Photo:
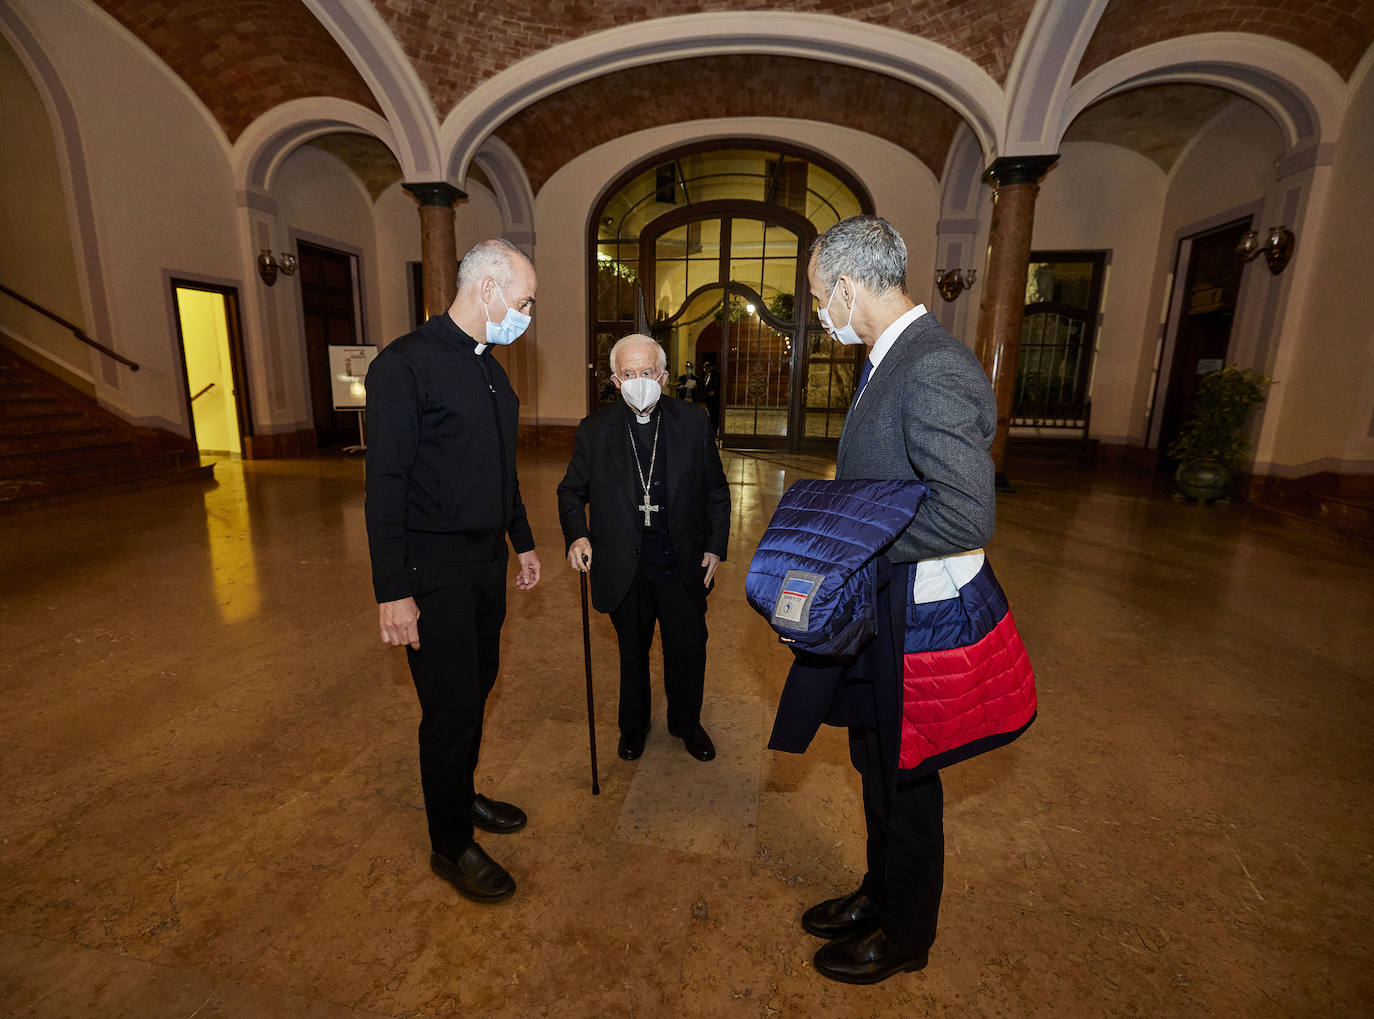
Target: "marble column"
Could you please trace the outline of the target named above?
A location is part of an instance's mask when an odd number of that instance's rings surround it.
[[[462,190],[445,182],[407,183],[402,186],[418,200],[421,225],[423,304],[426,318],[447,311],[456,294],[458,257],[456,247],[453,204],[467,196]]]
[[[995,187],[987,266],[984,276],[975,352],[992,382],[998,406],[997,429],[991,452],[1000,486],[1006,485],[1004,460],[1015,384],[1016,367],[1023,317],[1035,202],[1041,180],[1060,157],[1055,155],[999,157],[984,173],[983,181]]]

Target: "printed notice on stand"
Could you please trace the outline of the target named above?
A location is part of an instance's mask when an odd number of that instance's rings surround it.
[[[331,344],[328,348],[333,406],[336,411],[365,410],[366,401],[365,378],[370,364],[379,350],[375,345],[336,346]]]

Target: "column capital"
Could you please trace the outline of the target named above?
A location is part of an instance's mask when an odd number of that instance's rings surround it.
[[[464,191],[446,182],[441,181],[422,183],[403,183],[403,188],[417,199],[421,206],[435,206],[451,208],[456,201],[468,197]]]
[[[1008,156],[997,158],[985,171],[982,178],[983,182],[998,187],[1022,184],[1038,184],[1059,159],[1059,154]]]

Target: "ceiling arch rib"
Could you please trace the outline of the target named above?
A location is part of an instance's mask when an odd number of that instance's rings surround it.
[[[338,99],[312,98],[291,101],[278,105],[252,122],[234,144],[230,158],[235,184],[243,203],[269,201],[272,179],[284,159],[298,146],[320,136],[337,132],[359,132],[373,136],[397,155],[397,144],[390,124],[379,114],[357,104]]]
[[[282,103],[313,96],[335,97],[380,112],[378,102],[352,62],[317,19],[297,0],[255,0],[247,13],[240,6],[216,0],[181,0],[177,3],[149,3],[144,0],[95,0],[96,4],[136,36],[189,86],[218,122],[232,144],[255,119]]]
[[[859,130],[907,149],[938,175],[951,139],[962,121],[954,110],[929,93],[876,73],[844,65],[791,57],[714,54],[615,71],[571,86],[526,107],[498,128],[495,135],[508,145],[526,169],[535,193],[559,167],[599,144],[635,131],[702,118],[703,114],[722,117],[768,116],[833,123]]]
[[[501,124],[537,101],[576,84],[614,72],[691,57],[741,55],[807,58],[820,64],[839,64],[885,75],[936,96],[967,122],[988,154],[1000,148],[999,127],[1005,120],[1002,88],[971,60],[937,44],[899,32],[828,15],[804,15],[763,12],[738,12],[665,18],[614,29],[545,50],[488,79],[466,96],[443,121],[439,137],[450,179],[462,180],[475,151]]]
[[[428,92],[395,36],[372,4],[364,0],[302,0],[305,5],[345,52],[376,98],[383,114],[395,132],[395,150],[405,181],[432,182],[442,180],[444,172],[438,141],[438,119]]]
[[[1306,50],[1270,38],[1240,33],[1222,33],[1161,42],[1117,58],[1081,78],[1071,90],[1062,111],[1057,136],[1061,139],[1071,122],[1091,104],[1110,95],[1141,86],[1183,82],[1221,87],[1251,100],[1271,115],[1282,131],[1289,150],[1336,141],[1346,100],[1346,86],[1330,66]],[[1217,59],[1218,53],[1228,54],[1225,61]]]
[[[923,38],[943,49],[965,57],[999,85],[1004,82],[1014,51],[1037,0],[1001,0],[997,3],[956,0],[774,0],[667,0],[597,3],[573,0],[550,4],[541,0],[511,0],[495,5],[476,0],[375,0],[376,7],[426,84],[436,109],[444,115],[484,82],[548,48],[623,29],[630,25],[694,15],[711,19],[738,17],[740,7],[786,19],[828,17],[845,23],[876,28],[909,38]],[[829,39],[832,30],[820,24],[816,38]],[[338,0],[349,4],[367,0]]]
[[[1159,42],[1206,34],[1214,36],[1244,32],[1279,43],[1293,45],[1316,56],[1343,79],[1348,79],[1374,39],[1374,6],[1366,2],[1337,2],[1314,3],[1309,0],[1231,0],[1221,3],[1183,5],[1176,0],[1111,0],[1102,16],[1077,73],[1080,79],[1119,57]]]
[[[1006,91],[1008,99],[1002,155],[1041,155],[1053,153],[1056,147],[1057,114],[1071,88],[1076,69],[1108,0],[1043,0],[1034,10],[1016,52],[1007,80]]]

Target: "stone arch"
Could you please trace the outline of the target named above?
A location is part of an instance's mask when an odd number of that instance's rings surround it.
[[[493,186],[502,218],[504,236],[530,254],[535,241],[534,224],[534,195],[527,175],[517,156],[503,140],[490,135],[474,155],[473,161],[482,171]]]
[[[350,101],[330,98],[292,100],[258,117],[243,133],[231,149],[230,159],[235,185],[243,201],[250,195],[261,200],[270,194],[272,178],[284,159],[300,145],[322,135],[342,131],[368,134],[385,144],[400,162],[395,134],[387,121],[376,113]]]
[[[1334,70],[1310,53],[1285,42],[1243,33],[1211,33],[1156,43],[1117,58],[1088,74],[1074,85],[1061,112],[1056,145],[1075,118],[1094,101],[1141,86],[1174,83],[1203,84],[1223,88],[1252,101],[1270,115],[1282,131],[1289,152],[1335,142],[1345,105],[1346,87]]]
[[[978,138],[985,152],[999,150],[999,126],[1005,122],[1003,91],[985,71],[969,59],[934,43],[900,32],[829,15],[802,16],[775,12],[730,12],[671,17],[633,24],[555,46],[506,70],[478,86],[455,107],[440,127],[440,143],[448,178],[463,180],[469,163],[491,133],[510,116],[539,99],[573,84],[617,70],[679,58],[718,54],[776,54],[844,64],[882,73],[930,92],[958,112]]]
[[[304,4],[333,37],[360,73],[376,99],[394,133],[392,150],[401,166],[404,180],[417,182],[431,182],[444,179],[438,140],[438,124],[428,92],[395,35],[371,3],[341,3],[324,0],[303,0]]]

